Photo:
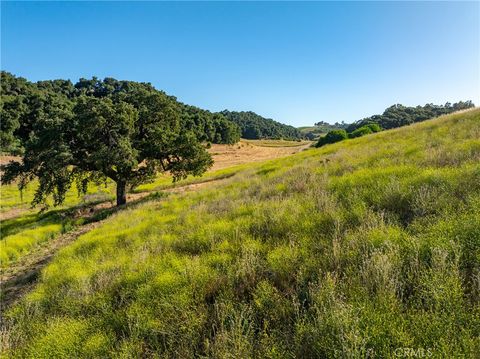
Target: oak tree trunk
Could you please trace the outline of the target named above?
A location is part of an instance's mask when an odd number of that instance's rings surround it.
[[[117,206],[120,206],[126,204],[126,182],[124,181],[117,181],[116,184],[116,194]]]

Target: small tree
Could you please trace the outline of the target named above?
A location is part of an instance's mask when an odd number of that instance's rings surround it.
[[[3,181],[8,184],[18,178],[20,190],[33,179],[38,177],[39,183],[32,205],[45,203],[48,196],[52,194],[55,206],[62,203],[69,188],[75,181],[79,192],[85,193],[89,182],[110,179],[116,183],[117,205],[126,204],[126,186],[134,186],[153,179],[159,171],[169,171],[175,181],[190,174],[201,175],[212,163],[212,159],[193,133],[180,130],[178,104],[162,92],[155,90],[151,85],[110,79],[101,80],[80,80],[76,86],[80,94],[72,100],[58,94],[47,95],[44,101],[42,110],[35,120],[34,125],[25,144],[25,152],[22,162],[11,162],[2,168],[5,170]]]
[[[320,147],[324,145],[333,143],[338,142],[344,140],[348,138],[347,132],[346,131],[342,129],[343,130],[334,130],[330,131],[324,136],[320,138],[316,145],[316,147]]]
[[[368,127],[371,131],[375,133],[378,132],[382,131],[382,130],[381,126],[376,123],[371,123],[365,126]]]
[[[363,126],[355,130],[351,133],[349,134],[349,138],[355,138],[359,137],[373,133],[373,131],[367,126]]]

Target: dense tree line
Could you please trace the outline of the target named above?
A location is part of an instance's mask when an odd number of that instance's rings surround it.
[[[39,101],[40,93],[33,84],[22,78],[18,78],[8,73],[2,71],[0,81],[1,88],[0,105],[0,147],[2,151],[11,152],[18,152],[21,146],[21,138],[25,138],[25,129],[28,125],[30,115],[34,115]]]
[[[441,105],[427,104],[424,106],[409,107],[399,104],[388,107],[381,115],[375,115],[360,120],[349,125],[346,130],[350,133],[363,126],[374,122],[384,129],[390,129],[407,125],[414,123],[423,121],[446,114],[465,109],[474,107],[472,101],[462,101],[452,104],[447,102],[445,105]]]
[[[201,109],[197,107],[180,103],[182,126],[187,130],[192,130],[200,141],[205,141],[215,143],[234,144],[240,140],[241,132],[239,126],[234,123],[221,114],[219,113],[213,113],[209,111]]]
[[[440,105],[426,104],[425,106],[407,107],[400,104],[394,105],[386,109],[382,115],[375,115],[358,121],[346,126],[346,129],[337,129],[330,131],[324,136],[320,138],[316,144],[316,148],[324,145],[341,141],[346,139],[359,137],[380,131],[384,129],[390,129],[407,125],[414,123],[424,121],[436,117],[458,111],[474,107],[473,101],[461,101],[452,105],[448,102],[444,105]]]
[[[68,80],[61,80],[41,81],[34,83],[30,82],[23,78],[15,76],[7,72],[1,71],[1,80],[0,113],[2,119],[1,123],[0,144],[2,151],[19,153],[22,149],[27,136],[37,118],[41,116],[44,99],[55,97],[74,102],[81,96],[100,98],[123,92],[127,93],[137,86],[143,86],[147,91],[158,92],[169,98],[175,111],[180,115],[180,126],[186,131],[193,131],[200,141],[232,144],[238,142],[240,135],[240,128],[220,114],[217,114],[178,102],[175,97],[166,95],[149,84],[139,84],[129,81],[121,81],[111,78],[100,80],[96,78],[88,79],[81,79],[75,84]]]
[[[251,111],[245,112],[244,111],[240,112],[225,110],[219,113],[221,114],[238,125],[241,130],[241,137],[248,139],[276,139],[295,140],[299,140],[303,138],[302,133],[297,128],[277,122],[271,119],[265,118]]]

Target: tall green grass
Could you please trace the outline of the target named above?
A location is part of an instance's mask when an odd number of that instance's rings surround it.
[[[51,358],[136,357],[299,358],[393,357],[404,349],[432,353],[433,358],[476,357],[480,344],[480,110],[474,110],[303,152],[286,158],[248,166],[216,188],[174,196],[114,215],[102,226],[84,235],[62,251],[43,272],[38,287],[9,312],[4,337],[4,355],[14,357]]]
[[[137,186],[132,192],[147,192],[158,191],[183,186],[228,178],[233,176],[240,171],[250,167],[250,164],[241,164],[222,169],[207,172],[201,176],[189,176],[186,178],[172,183],[172,177],[167,174],[159,174],[154,181]]]
[[[0,221],[0,268],[4,269],[20,259],[45,242],[73,227],[76,221],[68,216],[68,212],[85,205],[101,202],[113,199],[112,186],[90,186],[86,195],[80,197],[74,186],[68,191],[63,206],[40,213],[38,208],[29,208],[34,195],[36,183],[30,183],[22,193],[18,189],[16,184],[2,185],[0,189],[1,198],[0,212],[14,211],[14,217]]]
[[[70,207],[69,209],[61,210],[54,210],[43,213],[27,213],[17,217],[5,220],[1,222],[0,244],[0,269],[4,269],[9,267],[20,259],[33,251],[37,250],[39,246],[59,235],[72,229],[76,226],[84,223],[84,218],[75,218],[71,213],[76,207]]]

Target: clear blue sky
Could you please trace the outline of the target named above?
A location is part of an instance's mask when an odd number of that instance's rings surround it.
[[[237,3],[215,2],[187,3],[133,2],[1,2],[1,68],[33,81],[58,78],[105,77],[149,82],[184,102],[214,111],[225,109],[254,111],[264,116],[297,126],[311,124],[321,120],[329,122],[342,121],[351,122],[366,116],[382,112],[384,108],[395,103],[410,105],[452,102],[469,99],[480,105],[480,50],[480,3],[414,3],[295,3],[291,2]]]

